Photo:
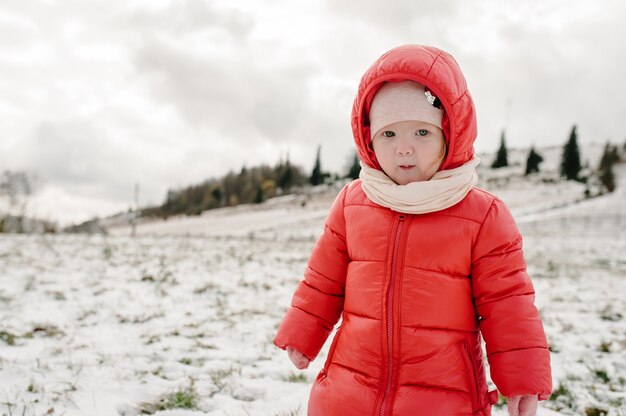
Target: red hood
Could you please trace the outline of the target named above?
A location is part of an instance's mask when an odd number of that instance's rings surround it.
[[[363,162],[371,167],[382,170],[370,145],[369,111],[372,100],[375,94],[385,81],[413,80],[426,86],[440,99],[445,110],[442,125],[448,149],[447,155],[439,170],[456,168],[470,160],[474,154],[473,144],[477,135],[477,124],[474,105],[461,70],[454,58],[446,52],[434,47],[418,45],[403,45],[390,50],[375,61],[362,77],[352,109],[352,130],[360,158]]]

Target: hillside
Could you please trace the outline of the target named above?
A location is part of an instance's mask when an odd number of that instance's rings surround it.
[[[225,235],[238,236],[251,234],[265,235],[273,230],[280,233],[271,238],[285,238],[285,234],[294,237],[305,234],[311,236],[317,235],[318,230],[334,198],[345,182],[341,182],[331,186],[320,186],[308,189],[297,195],[288,195],[269,199],[261,204],[250,204],[205,211],[199,216],[184,216],[172,217],[167,220],[141,219],[136,229],[137,235],[186,235],[211,236]],[[478,186],[493,193],[505,201],[518,221],[524,221],[529,215],[548,211],[554,208],[573,204],[583,199],[585,186],[581,183],[559,179],[559,166],[562,147],[555,146],[538,149],[544,158],[540,173],[527,177],[523,177],[528,149],[509,149],[509,167],[494,170],[489,167],[493,158],[493,154],[478,154],[481,162],[477,169],[479,177]],[[596,165],[603,151],[603,144],[585,145],[582,150],[583,160],[589,160],[592,167]],[[107,227],[111,235],[130,235],[130,226],[117,224]]]

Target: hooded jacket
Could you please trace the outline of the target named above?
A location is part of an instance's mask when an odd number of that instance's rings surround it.
[[[333,339],[324,365],[313,383],[308,404],[308,416],[370,415],[374,416],[457,415],[491,415],[491,407],[497,400],[497,390],[488,391],[481,344],[484,338],[492,381],[504,396],[537,395],[539,400],[548,400],[552,387],[549,351],[540,316],[534,304],[535,291],[527,272],[522,247],[522,238],[510,211],[500,199],[480,188],[474,188],[457,204],[442,210],[425,214],[405,214],[374,204],[363,192],[360,180],[355,180],[344,187],[334,201],[300,282],[274,339],[274,344],[283,349],[290,345],[311,359],[315,359],[339,319],[341,323]],[[448,150],[440,170],[458,167],[472,158],[477,131],[474,105],[461,70],[452,56],[437,48],[406,44],[393,49],[381,56],[362,77],[352,111],[352,129],[360,159],[369,166],[382,170],[370,145],[368,113],[373,96],[385,81],[413,80],[425,85],[441,100],[445,113],[442,125]]]

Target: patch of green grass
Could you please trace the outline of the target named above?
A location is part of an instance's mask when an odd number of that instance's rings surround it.
[[[111,257],[113,257],[113,249],[109,246],[105,246],[102,250],[102,257],[103,257],[107,260],[111,260]]]
[[[585,410],[585,415],[588,416],[606,416],[608,412],[607,410],[602,409],[594,407],[587,407]]]
[[[241,375],[241,369],[236,368],[231,365],[228,369],[221,369],[209,370],[208,374],[212,381],[216,389],[210,393],[211,397],[216,394],[225,390],[229,386],[227,378],[231,376],[233,373],[237,372]]]
[[[219,287],[215,284],[211,282],[209,282],[198,288],[194,289],[193,293],[196,294],[203,294],[207,292],[209,292]]]
[[[46,294],[50,296],[55,300],[63,301],[66,300],[66,296],[63,292],[59,291],[46,291]]]
[[[595,370],[594,375],[598,378],[604,383],[608,383],[610,380],[610,378],[605,370],[600,370]]]
[[[141,277],[140,281],[145,282],[143,281],[154,282],[156,281],[155,277],[151,274],[145,274]]]
[[[554,404],[550,407],[558,411],[565,409],[575,409],[575,403],[574,398],[572,394],[567,385],[563,383],[559,383],[559,386],[552,392],[548,402]]]
[[[107,260],[110,260],[112,256],[113,252],[112,248],[110,246],[106,246],[102,249],[102,253],[103,257]]]
[[[561,396],[570,396],[571,398],[571,393],[565,384],[559,383],[559,385],[557,389],[552,392],[550,397],[549,400],[554,401],[555,401]]]
[[[599,267],[604,269],[609,270],[612,268],[610,260],[605,258],[597,258],[592,261],[592,264]]]
[[[83,310],[77,318],[78,321],[83,321],[89,317],[97,314],[97,312],[95,310],[91,309],[89,310]]]
[[[35,382],[31,380],[31,381],[27,387],[27,389],[26,387],[27,392],[33,393],[40,392],[40,391],[39,387],[35,384]]]
[[[174,409],[179,409],[198,410],[198,401],[199,397],[193,385],[193,379],[189,387],[184,388],[180,388],[176,391],[163,396],[155,403],[144,403],[140,404],[139,409],[140,413],[150,415],[160,411]]]
[[[56,326],[51,324],[41,324],[39,325],[34,325],[32,330],[24,335],[25,338],[32,338],[36,335],[44,337],[62,337],[66,334]]]
[[[546,269],[549,274],[553,276],[557,276],[559,271],[559,268],[557,264],[551,260],[549,260],[547,264]]]
[[[612,310],[612,306],[613,305],[609,304],[605,306],[605,308],[600,312],[600,316],[602,320],[614,322],[620,321],[623,317],[624,316],[620,313]]]
[[[0,340],[4,341],[6,344],[11,345],[15,345],[15,340],[16,336],[13,334],[6,331],[0,331]]]
[[[290,382],[296,383],[297,382],[307,383],[308,382],[307,377],[305,373],[301,373],[295,374],[297,373],[291,373],[287,376],[282,378],[284,379],[283,380]]]
[[[196,392],[192,390],[185,389],[183,390],[179,390],[172,394],[167,397],[164,408],[167,409],[192,409],[192,410],[197,408],[197,396]]]
[[[494,405],[494,407],[498,408],[502,407],[506,407],[508,402],[507,397],[503,395],[498,391],[498,400]]]

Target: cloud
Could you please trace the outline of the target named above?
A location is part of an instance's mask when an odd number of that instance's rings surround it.
[[[36,172],[47,181],[58,184],[67,190],[90,197],[108,198],[118,200],[127,198],[126,188],[131,187],[133,178],[138,176],[138,166],[132,162],[136,155],[127,151],[129,147],[114,137],[108,137],[102,128],[92,120],[84,119],[73,119],[62,121],[44,121],[36,128],[33,137],[23,145]]]
[[[409,0],[399,0],[390,5],[376,0],[357,0],[335,1],[329,0],[324,3],[331,13],[335,13],[339,15],[345,20],[361,19],[371,26],[390,32],[404,36],[419,33],[423,33],[431,31],[434,33],[461,13],[466,7],[463,3],[450,0],[441,0],[434,2],[417,2]]]
[[[176,2],[148,4],[136,2],[127,6],[119,12],[122,17],[118,20],[124,28],[132,28],[143,31],[151,31],[155,33],[166,33],[179,36],[191,33],[196,34],[218,29],[224,31],[237,40],[243,41],[248,37],[254,26],[255,22],[252,16],[239,10],[220,8],[213,1],[197,0],[185,0]]]
[[[279,142],[292,134],[302,118],[310,114],[308,80],[317,69],[315,63],[294,61],[286,66],[276,67],[260,60],[244,48],[229,56],[221,56],[209,50],[200,51],[175,43],[170,39],[153,38],[135,52],[134,62],[139,72],[148,76],[154,99],[174,106],[187,121],[201,127],[207,127],[220,132],[230,139],[246,145],[260,137]]]

